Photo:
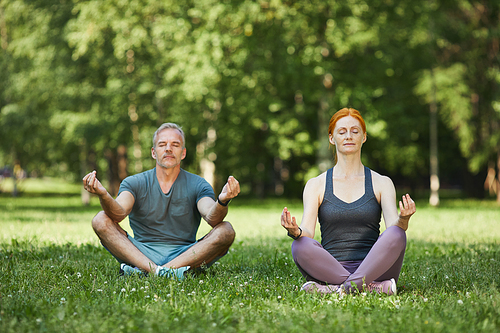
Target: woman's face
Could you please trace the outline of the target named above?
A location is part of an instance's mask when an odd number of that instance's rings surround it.
[[[329,139],[331,144],[335,145],[337,152],[347,154],[359,151],[362,145],[366,140],[366,133],[363,132],[360,122],[355,118],[351,116],[347,116],[338,120],[335,126],[333,133],[329,135]]]

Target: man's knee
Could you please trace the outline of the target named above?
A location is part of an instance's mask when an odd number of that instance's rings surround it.
[[[110,230],[112,226],[113,221],[106,215],[104,211],[100,211],[92,220],[92,227],[95,233],[99,235],[103,234]]]
[[[233,243],[236,234],[232,226],[229,222],[223,221],[217,226],[216,233],[218,242],[225,245],[229,246]]]

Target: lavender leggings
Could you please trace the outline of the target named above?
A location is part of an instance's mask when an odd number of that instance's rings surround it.
[[[307,237],[302,237],[292,243],[292,256],[297,266],[304,277],[309,280],[336,285],[343,285],[347,292],[352,289],[351,283],[355,284],[358,290],[362,290],[363,282],[367,285],[374,281],[382,281],[394,278],[397,283],[402,266],[406,245],[406,236],[405,231],[396,226],[391,226],[384,231],[379,237],[363,261],[359,261],[339,262],[315,240]]]

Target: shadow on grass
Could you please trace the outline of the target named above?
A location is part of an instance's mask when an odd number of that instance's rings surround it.
[[[80,197],[76,196],[61,195],[59,196],[50,196],[8,197],[0,197],[0,210],[6,213],[13,213],[27,211],[36,211],[46,213],[67,213],[72,212],[76,213],[91,212],[98,212],[101,208],[97,199],[94,197],[89,205],[82,204]]]

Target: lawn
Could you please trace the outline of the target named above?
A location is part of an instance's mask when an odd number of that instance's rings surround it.
[[[291,259],[290,247],[291,241],[279,224],[279,215],[286,202],[270,200],[263,202],[234,199],[227,218],[238,234],[229,254],[205,274],[179,282],[160,278],[118,277],[118,264],[99,244],[91,229],[90,220],[99,209],[98,201],[94,197],[89,207],[82,207],[78,196],[45,196],[0,197],[0,332],[146,332],[150,331],[199,332],[213,331],[242,332],[500,332],[500,226],[500,209],[492,202],[454,200],[444,202],[440,208],[433,208],[419,202],[408,232],[408,246],[396,296],[381,296],[374,294],[361,294],[339,297],[334,295],[322,296],[305,294],[299,290],[304,281]],[[286,203],[292,213],[300,219],[303,210],[299,201]],[[200,236],[208,231],[207,224],[202,224]]]

